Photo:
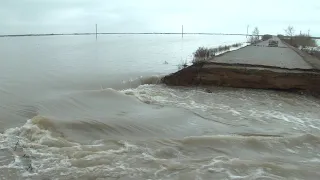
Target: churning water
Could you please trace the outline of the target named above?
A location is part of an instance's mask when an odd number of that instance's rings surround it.
[[[178,63],[191,60],[192,52],[199,46],[214,46],[246,41],[243,37],[229,36],[187,36],[183,38],[173,35],[112,35],[99,37],[97,42],[93,36],[72,36],[5,38],[0,38],[0,179],[81,179],[113,179],[118,180],[139,179],[179,179],[183,180],[222,179],[319,179],[320,155],[320,100],[310,97],[282,92],[212,87],[212,93],[208,93],[200,88],[190,88],[168,87],[159,83],[159,78],[164,75],[176,71]]]

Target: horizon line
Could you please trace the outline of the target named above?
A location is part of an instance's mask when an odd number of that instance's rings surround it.
[[[0,34],[0,37],[7,36],[42,36],[59,35],[94,35],[99,34],[97,35],[110,34],[175,34],[179,35],[184,34],[195,34],[212,35],[243,35],[247,36],[247,34],[237,33],[204,33],[206,32],[198,33],[190,33],[172,32],[102,32],[98,33],[36,33],[18,34]]]
[[[159,34],[172,35],[225,35],[244,36],[255,36],[251,34],[235,33],[204,33],[206,32],[198,33],[186,33],[178,32],[180,33],[170,32],[127,32],[103,32],[101,33],[42,33],[22,34],[0,34],[0,37],[15,37],[34,36],[57,36],[76,35],[115,35],[120,34],[118,35],[125,34],[137,34],[144,35],[142,34],[149,35]],[[312,37],[311,35],[311,38],[320,39],[320,37]],[[285,37],[290,37],[288,36],[282,35]],[[257,36],[263,36],[261,34]],[[273,34],[269,34],[267,35],[271,35]],[[274,35],[272,36],[276,36],[278,35]]]

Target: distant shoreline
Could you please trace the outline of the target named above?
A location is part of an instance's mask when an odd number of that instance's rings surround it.
[[[111,32],[109,33],[54,33],[34,34],[6,34],[0,35],[0,39],[2,37],[23,37],[42,36],[64,36],[83,35],[183,35],[212,35],[231,36],[248,36],[246,37],[253,36],[249,34],[237,33],[180,33],[182,32],[176,33],[167,32],[161,33],[153,32],[147,32],[127,33],[117,33]],[[320,39],[320,37],[310,37],[316,39]],[[291,38],[288,36],[283,36],[283,38]],[[258,36],[262,36],[264,35],[260,35]]]
[[[243,34],[224,33],[182,33],[184,34],[180,33],[147,33],[139,32],[137,33],[96,33],[98,34],[94,33],[55,33],[37,34],[12,34],[0,35],[0,37],[16,37],[35,36],[58,36],[77,35],[118,35],[132,34],[135,35],[154,35],[158,34],[171,35],[228,35],[245,36],[249,36],[251,35]]]

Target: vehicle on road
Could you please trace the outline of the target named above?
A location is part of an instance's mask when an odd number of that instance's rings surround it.
[[[278,47],[279,42],[276,40],[269,40],[268,45],[270,47]]]

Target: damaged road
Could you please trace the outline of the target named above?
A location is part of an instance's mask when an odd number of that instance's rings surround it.
[[[275,48],[275,47],[254,46],[254,47],[249,46],[232,52],[227,53],[212,60],[198,63],[185,68],[175,73],[165,76],[162,80],[163,83],[170,86],[219,86],[241,88],[268,89],[294,91],[302,91],[309,92],[313,94],[320,94],[320,70],[304,60],[299,53],[282,43],[280,43],[282,47]],[[268,61],[262,61],[264,55]],[[261,56],[258,62],[255,57]],[[270,54],[272,51],[277,53]],[[286,55],[282,54],[284,53],[289,53]],[[250,53],[252,51],[255,53]]]

